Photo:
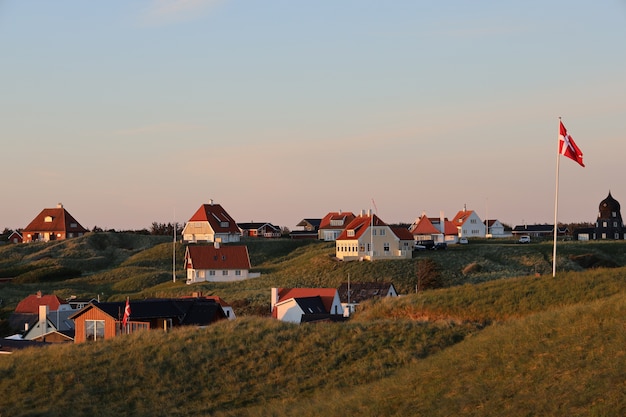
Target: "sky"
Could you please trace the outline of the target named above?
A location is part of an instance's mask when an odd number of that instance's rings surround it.
[[[238,222],[268,222],[294,230],[303,218],[322,218],[327,212],[373,210],[386,223],[411,223],[420,215],[452,217],[463,208],[510,225],[553,223],[558,179],[558,222],[594,222],[600,201],[609,194],[626,205],[625,164],[626,140],[626,1],[538,0],[521,1],[325,0],[111,0],[104,2],[76,0],[0,0],[0,153],[2,161],[0,228],[23,228],[43,209],[62,204],[84,227],[122,230],[148,228],[154,223],[186,222],[202,204],[214,200]],[[566,158],[557,156],[559,117],[584,154],[585,168]]]

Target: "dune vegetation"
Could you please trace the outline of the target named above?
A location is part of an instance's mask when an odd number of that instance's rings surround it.
[[[446,251],[417,252],[414,260],[344,263],[333,260],[333,244],[284,240],[247,242],[254,270],[262,273],[262,277],[242,282],[186,285],[182,268],[184,247],[161,237],[96,233],[61,243],[0,246],[0,276],[14,279],[0,285],[4,321],[20,299],[39,290],[65,297],[72,295],[114,300],[187,295],[192,291],[219,295],[234,306],[239,319],[202,328],[178,328],[169,332],[149,331],[96,343],[56,345],[29,349],[0,357],[0,416],[122,415],[141,416],[289,416],[293,415],[438,416],[462,415],[475,416],[620,416],[626,413],[626,335],[623,318],[626,312],[626,244],[621,242],[559,242],[557,277],[551,275],[551,243],[477,242],[451,247]],[[366,302],[348,322],[295,325],[269,319],[269,290],[273,286],[337,286],[349,278],[354,281],[392,281],[404,297]]]

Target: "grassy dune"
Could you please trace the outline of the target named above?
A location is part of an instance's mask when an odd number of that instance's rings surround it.
[[[219,295],[237,306],[238,321],[218,323],[205,329],[177,329],[169,333],[145,332],[98,343],[54,346],[23,351],[0,359],[0,416],[132,415],[137,416],[291,416],[295,415],[436,416],[466,415],[471,416],[620,416],[626,414],[626,335],[623,318],[626,314],[626,266],[624,243],[565,243],[559,247],[558,276],[551,278],[551,244],[475,243],[441,252],[418,253],[416,259],[396,262],[337,262],[332,259],[332,245],[323,242],[255,241],[249,247],[254,266],[264,273],[261,278],[235,283],[185,286],[182,274],[175,284],[171,277],[172,244],[152,237],[103,236],[78,238],[70,245],[23,245],[0,248],[0,273],[34,274],[37,281],[0,284],[4,315],[23,296],[40,289],[61,295],[97,293],[107,299],[181,295],[198,290]],[[367,303],[351,321],[339,324],[291,325],[267,318],[270,286],[323,285],[336,286],[349,275],[354,280],[391,280],[400,288],[413,289],[416,266],[426,256],[438,264],[445,288]],[[49,280],[46,274],[35,275],[42,266],[80,269],[80,276]],[[177,258],[182,261],[183,245],[176,246]]]

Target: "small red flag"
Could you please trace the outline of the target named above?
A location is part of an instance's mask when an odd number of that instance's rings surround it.
[[[583,154],[574,141],[572,137],[568,135],[567,131],[562,122],[560,122],[559,143],[559,153],[573,160],[579,164],[583,167],[585,167],[583,160]]]
[[[129,302],[129,300],[127,297],[122,323],[124,328],[125,328],[128,320],[130,318],[131,310]]]

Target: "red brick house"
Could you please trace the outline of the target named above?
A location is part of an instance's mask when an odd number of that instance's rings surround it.
[[[30,242],[59,240],[81,236],[89,231],[81,226],[71,214],[59,203],[56,208],[49,208],[43,209],[35,219],[27,226],[23,229],[22,234],[23,242],[26,243]]]

